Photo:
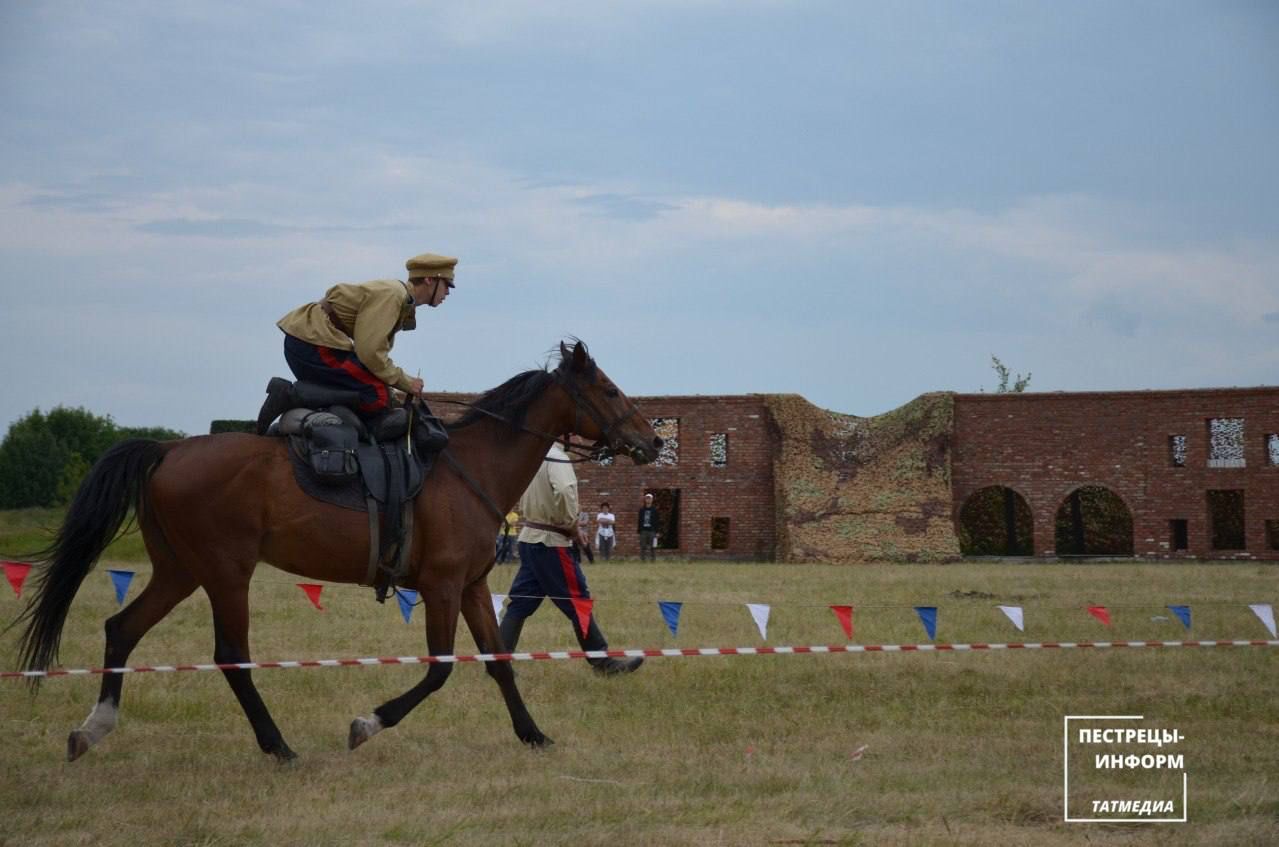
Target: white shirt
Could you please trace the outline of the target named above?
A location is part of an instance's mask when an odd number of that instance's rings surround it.
[[[564,462],[568,457],[555,443],[548,452],[547,458],[562,460],[558,462],[544,461],[527,489],[520,499],[518,510],[524,520],[570,529],[576,526],[578,514],[577,478],[571,464]],[[571,545],[572,537],[526,526],[521,530],[518,541],[529,543],[540,543],[550,547],[567,547]]]
[[[610,538],[614,536],[614,531],[615,515],[610,512],[606,512],[600,511],[596,517],[596,522],[598,526],[597,535],[602,538]]]

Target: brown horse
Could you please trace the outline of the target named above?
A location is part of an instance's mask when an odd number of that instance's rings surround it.
[[[134,509],[153,568],[152,578],[138,597],[106,623],[105,667],[123,667],[140,638],[197,588],[203,588],[212,606],[217,664],[250,662],[248,587],[259,560],[305,578],[356,584],[364,578],[368,555],[368,527],[365,515],[312,500],[296,486],[284,439],[225,433],[163,443],[139,439],[123,442],[104,454],[84,480],[52,545],[39,556],[35,595],[17,622],[26,624],[21,641],[22,664],[28,670],[44,670],[55,662],[66,614],[81,582]],[[459,612],[483,653],[502,653],[503,649],[487,582],[498,525],[536,473],[553,439],[575,433],[644,464],[655,458],[662,443],[640,412],[597,366],[580,340],[570,351],[562,344],[557,368],[524,372],[482,396],[451,429],[450,461],[437,463],[416,503],[408,585],[418,589],[425,605],[427,645],[431,656],[452,654]],[[432,664],[419,684],[351,723],[350,749],[398,722],[447,680],[453,664]],[[295,758],[245,669],[222,671],[252,725],[260,748],[284,761]],[[78,759],[115,727],[124,675],[103,676],[98,702],[81,727],[69,733],[67,759]],[[509,662],[488,662],[485,667],[502,692],[517,736],[532,747],[548,743],[523,704]]]

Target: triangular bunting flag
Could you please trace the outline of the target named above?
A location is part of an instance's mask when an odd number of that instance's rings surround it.
[[[32,567],[30,564],[15,562],[4,562],[3,567],[6,578],[18,597],[20,597],[23,584],[29,573]]]
[[[495,615],[499,622],[503,619],[503,605],[507,595],[499,594],[491,595]]]
[[[324,611],[320,603],[320,596],[324,586],[321,584],[297,583],[298,587],[302,589],[317,610]]]
[[[128,570],[107,569],[109,574],[114,588],[118,605],[123,605],[128,589],[136,572]]]
[[[584,638],[588,634],[593,605],[593,600],[589,598],[572,598],[572,603],[576,612],[581,633]]]
[[[917,606],[915,609],[923,625],[930,640],[935,640],[937,621],[937,607],[931,607]]]
[[[1273,608],[1271,604],[1251,604],[1249,607],[1267,628],[1273,638],[1279,637],[1276,632],[1276,623]]]
[[[678,628],[682,606],[682,602],[672,601],[659,601],[658,605],[664,620],[672,635],[676,635]]]
[[[1107,608],[1103,606],[1090,605],[1087,608],[1088,613],[1097,619],[1104,625],[1109,626],[1111,621],[1109,612]]]
[[[413,609],[418,599],[418,592],[414,590],[396,588],[396,595],[401,613],[406,623],[410,623]]]
[[[839,621],[841,626],[850,642],[853,638],[853,623],[852,619],[853,609],[852,605],[831,605],[830,608]]]
[[[766,604],[746,604],[749,611],[756,624],[762,638],[767,639],[767,627],[771,611],[771,607]]]
[[[1181,621],[1185,629],[1189,630],[1191,627],[1191,608],[1187,605],[1170,605],[1166,607]]]
[[[1024,631],[1024,617],[1023,608],[1019,606],[1012,606],[1000,605],[998,607],[1010,620],[1019,631]]]

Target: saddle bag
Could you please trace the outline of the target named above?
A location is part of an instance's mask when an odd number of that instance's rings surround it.
[[[341,418],[329,412],[316,412],[307,416],[303,423],[309,463],[319,478],[326,483],[338,485],[349,482],[357,478],[360,472],[356,454],[358,435],[352,428],[344,425]]]
[[[437,417],[430,414],[424,403],[419,412],[426,412],[415,415],[413,419],[413,430],[412,434],[415,450],[421,455],[428,455],[442,450],[449,444],[449,434],[442,421]]]

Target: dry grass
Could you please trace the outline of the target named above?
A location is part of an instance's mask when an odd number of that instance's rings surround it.
[[[151,675],[127,678],[121,727],[80,762],[62,762],[65,734],[84,718],[96,697],[97,679],[50,679],[35,700],[13,681],[0,685],[2,845],[129,844],[628,844],[1275,844],[1279,838],[1279,650],[1245,649],[654,659],[632,678],[597,679],[579,662],[521,663],[518,680],[533,715],[556,743],[548,752],[528,751],[514,737],[496,688],[478,666],[459,666],[447,686],[402,723],[353,753],[344,750],[348,722],[420,679],[420,667],[261,671],[254,677],[301,762],[283,769],[261,754],[228,688],[217,673]],[[1185,601],[1194,607],[1194,638],[1264,637],[1246,602],[1277,602],[1276,568],[1253,565],[1100,565],[804,566],[616,563],[588,568],[602,626],[615,646],[723,646],[763,644],[742,602],[773,603],[770,644],[830,643],[843,637],[827,603],[854,603],[858,642],[923,641],[911,604],[940,606],[939,641],[1012,641],[1018,636],[993,604],[1012,602],[1026,606],[1027,639],[1181,638],[1181,627],[1162,606]],[[1061,716],[1076,713],[1144,714],[1182,731],[1190,779],[1190,825],[1066,825],[1061,820]],[[288,577],[265,567],[254,587],[255,657],[265,659],[422,654],[421,609],[406,626],[393,606],[378,607],[365,590],[335,586],[325,590],[325,614],[314,611]],[[206,604],[197,594],[141,643],[132,664],[210,660],[213,638]],[[62,662],[71,668],[101,661],[101,623],[116,607],[107,576],[97,571],[84,585],[67,626]],[[529,621],[521,647],[571,647],[565,620],[548,605]],[[657,612],[657,600],[685,600],[681,634],[672,638]],[[1111,606],[1115,625],[1107,631],[1078,608],[1089,601]],[[0,667],[13,667],[13,633],[0,642]],[[19,607],[10,593],[0,604],[0,616],[9,620]],[[513,575],[508,566],[490,580],[500,593]],[[463,634],[457,652],[474,649]]]

